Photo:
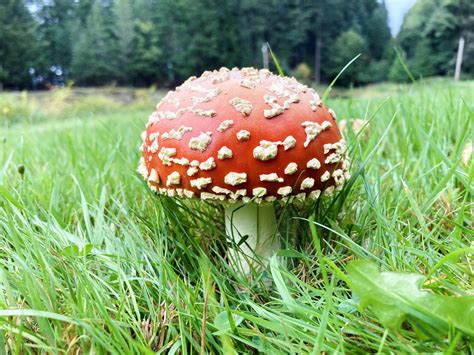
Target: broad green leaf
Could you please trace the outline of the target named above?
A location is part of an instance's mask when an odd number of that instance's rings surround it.
[[[62,250],[63,255],[73,257],[85,256],[89,255],[93,248],[93,244],[88,243],[83,246],[80,246],[76,244],[73,244],[66,247]]]
[[[214,326],[218,329],[220,329],[218,331],[213,334],[216,335],[224,334],[231,331],[232,329],[231,321],[230,321],[228,312],[224,310],[217,315],[214,320]],[[237,326],[242,322],[244,318],[235,314],[231,314],[231,316],[233,320],[235,326]]]
[[[432,328],[445,334],[451,326],[471,336],[474,336],[474,297],[457,297],[435,294],[430,291],[421,289],[422,284],[424,280],[424,276],[417,274],[410,274],[390,272],[380,272],[375,264],[365,261],[354,261],[348,264],[348,273],[353,291],[360,298],[360,305],[364,308],[369,306],[382,324],[388,328],[399,329],[404,321],[409,321],[414,327]]]

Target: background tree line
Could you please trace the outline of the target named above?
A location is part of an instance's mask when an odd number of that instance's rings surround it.
[[[467,47],[464,69],[473,72],[473,6],[471,0],[419,0],[406,16],[401,32],[395,40],[391,38],[385,4],[376,0],[226,0],[1,0],[0,5],[0,82],[7,88],[41,87],[58,84],[71,80],[80,85],[100,85],[115,82],[121,85],[171,85],[205,70],[226,66],[262,66],[261,45],[266,42],[270,43],[286,73],[293,73],[303,79],[313,78],[317,81],[330,81],[358,52],[363,54],[339,80],[339,84],[361,84],[385,80],[404,80],[408,78],[393,51],[394,45],[399,45],[407,63],[416,76],[439,75],[449,74],[453,70],[458,38],[461,34],[466,37]]]

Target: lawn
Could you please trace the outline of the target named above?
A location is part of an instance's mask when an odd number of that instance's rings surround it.
[[[45,94],[0,94],[0,346],[7,351],[30,353],[43,352],[178,353],[312,353],[419,352],[474,353],[474,305],[473,160],[466,161],[467,145],[473,134],[474,81],[457,83],[447,80],[437,79],[409,85],[386,84],[331,93],[326,103],[348,122],[344,133],[350,149],[352,181],[337,196],[304,205],[282,205],[278,207],[279,227],[283,248],[265,271],[248,277],[234,272],[225,258],[226,244],[222,208],[209,202],[183,201],[153,196],[136,172],[139,156],[140,134],[160,94],[150,90],[134,90],[126,98],[114,96],[114,89],[75,96],[73,88]],[[351,121],[359,117],[370,122],[357,136],[352,129]]]

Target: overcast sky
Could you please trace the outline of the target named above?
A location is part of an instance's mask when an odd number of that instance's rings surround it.
[[[391,30],[392,35],[395,36],[398,32],[400,28],[403,21],[403,18],[405,14],[415,2],[417,0],[384,0],[388,11],[389,17],[389,23]]]

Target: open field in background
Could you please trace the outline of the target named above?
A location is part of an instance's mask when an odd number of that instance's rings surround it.
[[[412,85],[383,84],[360,89],[332,91],[327,102],[341,119],[349,121],[345,134],[351,150],[353,179],[339,195],[315,204],[278,207],[284,249],[263,274],[247,279],[235,274],[224,259],[226,249],[222,211],[211,203],[181,202],[152,196],[135,172],[139,157],[140,132],[163,91],[113,88],[89,90],[67,88],[48,93],[0,94],[0,345],[12,350],[73,352],[77,350],[119,353],[162,351],[174,353],[225,352],[309,353],[314,352],[419,352],[474,353],[473,163],[462,158],[473,132],[474,83],[436,79]],[[420,280],[413,277],[379,273],[368,264],[350,264],[353,259],[372,261],[380,270],[421,274]],[[349,123],[356,118],[370,119],[368,127],[356,136]],[[414,283],[420,282],[427,291],[418,291]],[[307,221],[314,214],[316,223]]]

